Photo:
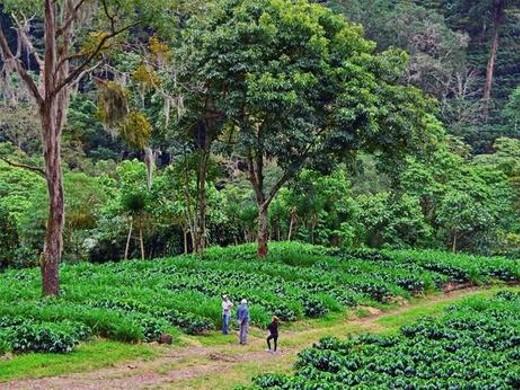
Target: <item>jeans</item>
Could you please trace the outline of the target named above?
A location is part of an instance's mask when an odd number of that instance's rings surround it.
[[[230,313],[223,313],[222,320],[222,333],[226,335],[228,334],[229,327],[230,321],[230,317],[231,317]]]
[[[240,344],[247,344],[248,329],[249,325],[249,321],[247,320],[240,322]]]

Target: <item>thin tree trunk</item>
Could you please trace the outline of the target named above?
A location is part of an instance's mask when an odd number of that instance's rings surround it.
[[[153,173],[155,165],[154,157],[154,153],[150,147],[145,147],[144,150],[144,155],[145,153],[144,160],[147,171],[147,189],[150,191],[152,187],[153,181]]]
[[[194,229],[191,229],[190,232],[190,236],[192,247],[192,252],[194,251],[195,245],[195,236]]]
[[[130,244],[133,228],[133,217],[131,217],[130,225],[126,243],[124,256],[124,260],[127,260],[128,258]]]
[[[260,205],[258,215],[258,225],[257,242],[258,246],[257,249],[257,253],[258,257],[265,257],[268,252],[268,247],[267,245],[269,237],[268,222],[268,209],[266,205]]]
[[[296,222],[296,213],[294,209],[294,207],[291,211],[291,217],[290,221],[289,230],[287,238],[288,241],[291,241],[294,226]]]
[[[494,0],[493,17],[493,35],[490,54],[486,69],[486,76],[483,93],[484,107],[486,118],[489,110],[489,105],[491,97],[491,93],[494,76],[494,72],[499,44],[499,31],[503,20],[505,3],[505,0]]]
[[[206,244],[206,195],[205,190],[207,171],[207,166],[209,155],[209,151],[204,150],[199,153],[201,153],[201,160],[199,164],[197,178],[197,207],[196,216],[195,239],[195,244],[194,249],[196,253],[203,254]]]
[[[145,258],[144,242],[143,237],[143,232],[142,223],[141,221],[139,228],[139,235],[141,254],[141,259],[144,260]]]
[[[455,231],[454,230],[453,235],[452,248],[452,252],[455,253],[457,249],[457,232]]]
[[[187,230],[185,229],[183,229],[184,245],[184,254],[187,254],[188,252],[188,243]]]
[[[499,44],[499,32],[497,27],[495,27],[493,37],[490,55],[487,65],[486,72],[486,76],[483,93],[483,99],[486,106],[486,110],[489,109],[489,102],[491,98],[491,93],[494,75],[495,64],[496,62],[497,52]]]

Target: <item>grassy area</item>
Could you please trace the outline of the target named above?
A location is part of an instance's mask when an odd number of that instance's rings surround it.
[[[118,363],[140,359],[152,359],[161,353],[160,349],[148,344],[130,344],[105,340],[98,340],[80,345],[74,352],[68,354],[34,353],[14,356],[13,358],[6,360],[0,360],[0,382],[8,381],[18,379],[39,378],[79,372],[84,372],[110,366]]]

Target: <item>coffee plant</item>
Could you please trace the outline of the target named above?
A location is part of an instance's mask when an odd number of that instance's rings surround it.
[[[267,260],[257,261],[254,245],[209,249],[203,258],[189,255],[151,261],[129,261],[117,263],[62,265],[62,290],[59,299],[42,300],[40,296],[40,280],[37,270],[12,270],[0,275],[0,354],[9,351],[44,351],[67,352],[88,334],[126,342],[155,341],[163,334],[175,334],[176,330],[199,336],[221,326],[220,295],[227,294],[237,304],[243,297],[250,301],[252,324],[264,328],[274,314],[284,321],[294,321],[304,318],[315,318],[360,305],[386,304],[398,296],[406,298],[438,290],[448,283],[465,283],[482,284],[500,280],[504,282],[520,281],[519,261],[509,259],[455,255],[432,251],[389,251],[332,249],[297,243],[273,244]]]
[[[491,298],[469,298],[459,304],[449,307],[441,318],[424,318],[411,325],[403,327],[397,336],[362,335],[343,340],[331,337],[325,338],[312,347],[301,352],[295,365],[296,372],[295,376],[273,375],[269,374],[256,377],[252,389],[277,389],[292,390],[353,388],[358,389],[376,388],[409,389],[519,389],[520,373],[518,364],[520,353],[520,293],[503,290]]]

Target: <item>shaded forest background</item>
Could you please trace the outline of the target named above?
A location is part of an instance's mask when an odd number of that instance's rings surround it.
[[[520,1],[453,0],[435,1],[356,0],[319,2],[362,26],[366,37],[377,44],[377,52],[398,48],[409,54],[398,83],[418,87],[428,97],[428,108],[438,118],[429,125],[433,140],[426,153],[409,153],[394,165],[377,153],[367,150],[351,153],[340,161],[311,163],[278,191],[269,208],[268,232],[271,240],[299,240],[328,246],[369,247],[428,247],[516,256],[520,243],[520,128]],[[176,13],[164,19],[158,17],[151,28],[134,27],[118,48],[107,48],[96,67],[75,84],[62,144],[66,200],[64,255],[66,261],[88,260],[98,262],[134,257],[152,258],[193,251],[198,245],[230,245],[257,240],[258,204],[250,184],[247,160],[233,148],[233,137],[228,130],[217,134],[193,125],[191,115],[198,91],[185,87],[191,69],[189,20],[204,15],[204,2],[179,2]],[[3,61],[0,78],[0,267],[37,265],[45,232],[47,194],[44,180],[38,172],[20,166],[42,166],[42,147],[37,110],[18,79]],[[36,41],[43,39],[39,17],[16,20],[0,12],[0,21],[13,49],[17,47],[17,36],[10,27],[21,28]],[[263,167],[268,188],[276,183],[283,171],[279,158],[269,158]],[[22,49],[21,57],[28,68],[37,74],[36,58]],[[124,125],[115,126],[112,120],[122,106],[130,112]],[[204,204],[203,215],[199,215],[201,200]],[[201,183],[201,165],[206,169]],[[126,102],[117,104],[122,95]]]

